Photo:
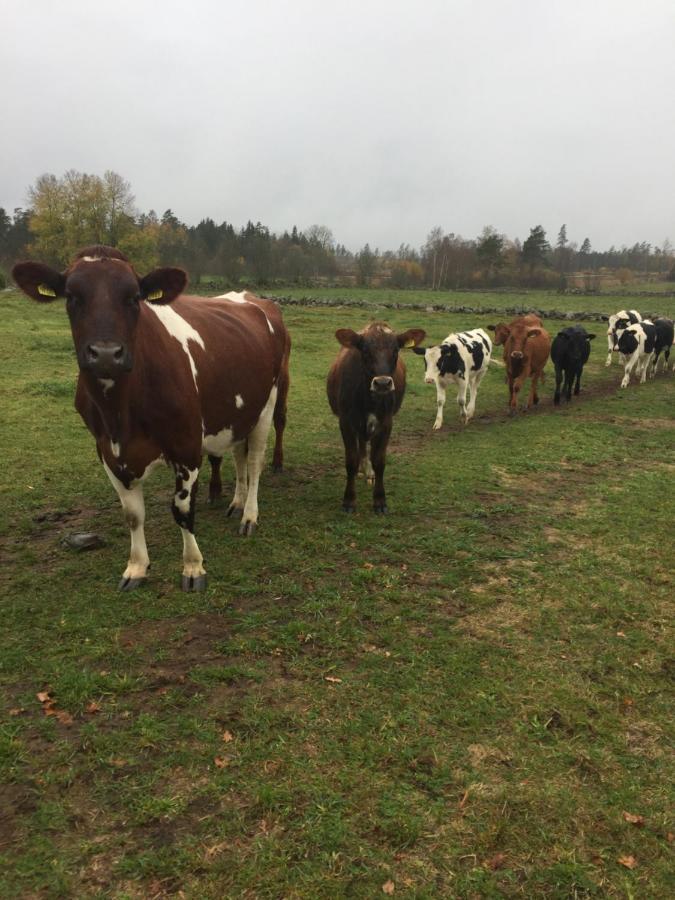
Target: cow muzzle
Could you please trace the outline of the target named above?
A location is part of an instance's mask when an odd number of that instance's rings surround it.
[[[132,358],[127,348],[122,344],[110,341],[102,341],[88,344],[85,349],[80,362],[80,367],[90,372],[98,378],[113,378],[131,370],[132,365]]]
[[[514,359],[518,360],[523,358],[523,352],[519,351],[512,351],[511,356],[512,359]]]
[[[376,376],[372,379],[370,388],[371,392],[378,394],[386,394],[394,391],[394,382],[392,377],[388,376]]]

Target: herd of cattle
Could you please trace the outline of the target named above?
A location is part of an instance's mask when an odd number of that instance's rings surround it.
[[[63,273],[37,262],[18,263],[13,270],[14,281],[27,295],[42,303],[65,297],[79,368],[75,407],[95,439],[100,460],[119,497],[130,531],[130,556],[119,587],[130,591],[145,582],[150,563],[144,532],[145,514],[142,481],[160,461],[172,466],[176,478],[171,510],[183,537],[182,590],[205,590],[206,574],[194,531],[197,480],[204,452],[212,465],[208,501],[217,502],[221,494],[220,465],[225,452],[233,453],[236,476],[235,492],[226,514],[241,516],[240,534],[252,534],[258,522],[258,488],[270,426],[275,426],[274,469],[282,470],[291,341],[277,305],[248,293],[230,293],[213,298],[183,296],[188,277],[182,269],[163,267],[141,278],[118,249],[97,245],[83,249]],[[359,332],[341,328],[335,333],[341,348],[327,378],[328,401],[338,419],[345,450],[346,482],[342,509],[355,511],[355,480],[360,468],[373,486],[373,507],[377,514],[387,510],[384,482],[385,457],[394,417],[404,397],[406,374],[400,351],[406,347],[425,358],[425,382],[436,385],[437,409],[434,430],[442,426],[446,388],[454,382],[462,421],[467,424],[474,414],[478,387],[492,361],[493,342],[483,328],[449,335],[440,345],[424,348],[425,330],[413,328],[397,334],[384,323],[374,323]],[[538,402],[537,385],[550,354],[556,373],[555,403],[579,393],[580,379],[594,336],[578,325],[562,329],[552,341],[537,315],[526,315],[491,327],[495,345],[502,345],[511,412],[515,412],[519,392],[529,377],[528,407]],[[663,318],[648,320],[632,309],[609,317],[607,366],[616,350],[624,357],[624,388],[634,370],[642,382],[655,373],[661,352],[667,364],[673,340],[673,321]]]

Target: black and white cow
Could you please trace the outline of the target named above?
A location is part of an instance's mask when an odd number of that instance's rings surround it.
[[[633,324],[624,329],[618,339],[618,351],[622,354],[625,373],[620,385],[624,389],[629,383],[631,374],[635,369],[635,373],[639,378],[641,383],[645,383],[649,367],[654,355],[656,340],[656,328],[652,321],[644,320],[642,322]]]
[[[611,365],[613,351],[618,350],[618,341],[621,334],[628,326],[642,321],[642,316],[637,310],[622,310],[610,316],[609,315],[607,333],[608,349],[608,353],[605,365],[607,366]]]
[[[571,400],[572,388],[575,378],[574,393],[578,396],[580,389],[580,380],[584,365],[588,360],[590,353],[590,341],[594,339],[595,334],[588,334],[583,326],[577,325],[562,329],[553,340],[551,348],[551,358],[554,364],[556,381],[554,400],[555,405],[560,404],[561,388],[568,402]]]
[[[460,408],[460,415],[463,423],[468,423],[474,414],[478,388],[488,368],[491,359],[492,347],[491,339],[483,329],[476,329],[466,332],[452,333],[445,338],[441,345],[428,348],[414,347],[412,352],[425,357],[425,383],[436,385],[437,397],[437,414],[433,427],[435,431],[441,428],[443,420],[443,409],[446,398],[446,388],[450,382],[454,382],[458,387],[457,401]]]
[[[652,377],[656,374],[657,367],[660,354],[663,352],[664,356],[664,371],[666,371],[669,359],[670,351],[674,341],[674,325],[673,320],[665,317],[657,317],[652,320],[656,329],[656,334],[653,365],[650,373]]]

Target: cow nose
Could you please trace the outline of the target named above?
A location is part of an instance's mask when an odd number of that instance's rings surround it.
[[[394,390],[394,385],[393,378],[389,376],[375,376],[371,382],[371,391],[382,393],[389,392]]]
[[[425,379],[425,383],[428,384],[432,384],[434,383],[434,379],[431,377],[426,377]]]
[[[123,345],[116,342],[105,341],[92,343],[87,346],[85,355],[87,366],[92,372],[100,377],[105,376],[113,376],[129,368],[128,361],[128,356]]]
[[[517,359],[522,359],[524,354],[520,351],[512,351],[511,356],[512,358]]]

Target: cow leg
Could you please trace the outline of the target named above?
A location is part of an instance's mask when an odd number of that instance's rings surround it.
[[[221,500],[222,492],[222,485],[220,473],[222,458],[208,454],[208,458],[211,466],[211,476],[209,484],[209,494],[207,502],[213,506]]]
[[[104,462],[105,470],[120,499],[126,521],[129,526],[131,544],[128,562],[118,586],[120,591],[130,591],[145,583],[150,562],[144,532],[145,508],[142,484],[139,482],[129,489],[118,479]]]
[[[530,375],[531,385],[528,400],[528,408],[534,405],[537,405],[539,401],[539,397],[537,391],[537,385],[540,378],[543,380],[543,375],[541,371],[531,372]]]
[[[630,376],[638,360],[639,350],[635,350],[630,356],[623,354],[624,368],[624,376],[621,382],[621,388],[624,388],[628,386],[630,380]]]
[[[260,475],[263,467],[268,436],[272,421],[278,392],[277,387],[273,386],[266,404],[261,413],[257,423],[249,435],[248,440],[247,474],[248,480],[248,487],[239,534],[249,536],[253,534],[257,526],[258,520],[258,487]]]
[[[509,374],[508,378],[509,392],[510,400],[509,398],[510,415],[514,415],[517,411],[517,404],[518,394],[521,388],[523,379],[520,377],[516,379],[512,378]]]
[[[468,383],[466,378],[459,379],[458,388],[457,401],[460,411],[460,417],[463,424],[464,424],[468,421],[467,414],[467,397]]]
[[[347,477],[342,506],[344,511],[349,513],[356,512],[356,497],[355,482],[360,462],[360,455],[359,440],[355,431],[348,421],[341,419],[340,426],[345,452],[345,465]]]
[[[438,430],[442,427],[443,419],[443,411],[446,400],[446,389],[441,385],[439,380],[436,380],[437,402],[437,414],[433,426],[433,430]]]
[[[612,357],[614,340],[614,335],[608,335],[608,353],[605,365],[610,366],[612,361]]]
[[[582,371],[580,368],[576,373],[576,382],[574,388],[574,393],[576,397],[580,392],[580,382]]]
[[[563,368],[557,365],[555,367],[555,381],[556,379],[554,398],[554,404],[559,405],[561,397],[561,386],[563,383]]]
[[[372,486],[374,482],[374,473],[368,451],[368,443],[366,439],[359,437],[358,446],[359,444],[359,456],[360,458],[359,467],[366,480],[367,484]]]
[[[483,378],[488,368],[486,368],[476,372],[471,384],[469,385],[470,393],[469,402],[467,408],[467,423],[474,415],[478,389]]]
[[[232,452],[235,468],[236,475],[235,492],[232,500],[226,512],[227,517],[234,515],[238,517],[242,516],[247,497],[248,489],[247,466],[247,441],[243,440],[232,445]]]
[[[181,585],[183,592],[206,590],[206,574],[203,564],[203,558],[194,535],[194,523],[199,467],[191,469],[184,465],[176,464],[175,469],[176,479],[175,492],[172,504],[172,512],[175,520],[181,530],[183,541],[183,567]]]
[[[644,355],[641,370],[640,383],[642,384],[646,383],[647,378],[648,370],[653,359],[653,353],[648,355]]]
[[[390,418],[380,424],[380,428],[371,436],[371,461],[375,475],[375,480],[373,494],[373,509],[376,514],[387,514],[387,510],[384,482],[384,472],[386,460],[386,452],[392,426],[392,419]]]
[[[572,390],[574,381],[574,373],[572,369],[568,369],[565,373],[565,390],[567,403],[571,401]]]
[[[275,444],[273,454],[272,468],[275,473],[279,473],[283,471],[283,439],[287,415],[287,399],[289,384],[288,357],[282,363],[281,370],[277,382],[277,397],[274,409],[273,421],[275,432]]]

